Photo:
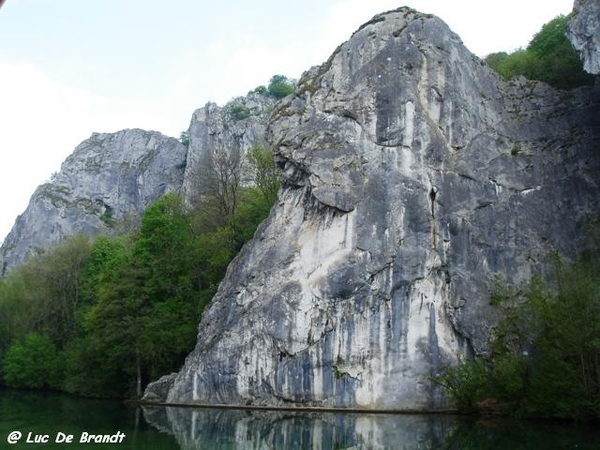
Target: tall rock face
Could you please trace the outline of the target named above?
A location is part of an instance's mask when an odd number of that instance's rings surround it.
[[[584,70],[592,74],[600,74],[600,0],[575,0],[573,12],[573,17],[570,21],[567,28],[567,35],[574,47],[579,53],[584,65]]]
[[[572,256],[579,249],[582,223],[599,211],[600,92],[592,87],[563,92],[520,78],[507,84],[467,49],[439,18],[404,8],[376,16],[339,47],[326,63],[304,74],[295,93],[278,105],[270,117],[269,137],[284,178],[279,200],[268,218],[233,263],[199,326],[198,343],[179,373],[165,380],[168,402],[292,405],[422,410],[444,407],[445,399],[429,378],[472,351],[484,353],[491,315],[487,283],[498,273],[513,283],[523,281],[555,251]],[[145,398],[160,397],[150,384]]]
[[[224,166],[232,168],[241,178],[242,185],[250,184],[250,175],[245,163],[248,150],[254,145],[259,145],[263,144],[268,117],[274,106],[276,100],[265,95],[254,92],[250,92],[247,96],[237,98],[220,107],[213,103],[209,103],[194,112],[188,129],[189,139],[189,148],[188,159],[182,191],[188,204],[193,204],[200,197],[205,194],[204,180],[216,176],[223,175],[218,173]]]
[[[165,193],[182,189],[187,149],[177,140],[155,132],[132,129],[110,134],[94,133],[89,139],[81,143],[62,165],[59,173],[48,183],[39,186],[33,195],[25,212],[17,218],[15,224],[0,249],[0,273],[4,274],[8,268],[24,262],[28,256],[35,254],[58,242],[66,236],[81,233],[91,236],[101,232],[110,232],[115,223],[131,217],[138,218],[147,205]]]

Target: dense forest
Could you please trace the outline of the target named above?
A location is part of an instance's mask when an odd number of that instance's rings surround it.
[[[229,152],[222,162],[217,158],[198,175],[198,188],[204,193],[192,207],[186,207],[180,197],[174,194],[165,195],[147,208],[136,231],[116,236],[101,236],[91,239],[81,235],[73,236],[10,272],[0,283],[0,364],[3,384],[13,387],[61,390],[86,396],[115,397],[139,396],[147,382],[179,368],[196,341],[197,326],[203,309],[215,292],[228,264],[268,214],[277,196],[279,182],[270,151],[257,144],[247,154],[247,161],[239,161],[240,154]],[[244,187],[239,183],[242,164],[253,174],[253,187]]]

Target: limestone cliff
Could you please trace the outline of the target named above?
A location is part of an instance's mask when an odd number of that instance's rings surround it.
[[[190,204],[203,193],[199,181],[217,161],[228,163],[236,159],[244,183],[250,182],[244,166],[246,152],[253,145],[261,142],[265,133],[267,118],[275,102],[267,96],[250,92],[246,97],[239,97],[220,107],[211,102],[194,113],[188,130],[190,139],[189,151],[177,140],[155,132],[133,129],[110,134],[95,133],[79,145],[63,164],[59,173],[49,182],[40,186],[32,196],[25,212],[18,217],[13,228],[0,248],[0,276],[4,275],[8,269],[24,262],[28,256],[41,252],[70,235],[81,233],[91,236],[101,233],[110,233],[125,220],[137,223],[146,206],[166,192],[182,192]]]
[[[580,225],[599,211],[600,93],[596,87],[557,92],[545,84],[519,79],[506,83],[470,52],[439,18],[404,8],[377,16],[364,25],[322,65],[304,73],[295,93],[278,105],[271,115],[268,135],[283,173],[283,188],[270,216],[233,263],[200,324],[197,345],[180,372],[161,383],[168,402],[292,405],[426,410],[444,406],[444,398],[428,378],[467,353],[485,351],[489,315],[487,283],[497,273],[516,283],[527,278],[554,251],[574,255],[580,244]],[[150,384],[145,397],[159,396]]]
[[[600,74],[600,0],[575,0],[572,18],[568,25],[567,34],[574,47],[579,53],[584,65],[584,69],[589,73],[596,74]]]
[[[186,161],[186,148],[176,140],[155,132],[132,129],[110,134],[93,133],[90,138],[80,144],[62,165],[59,173],[49,182],[38,187],[24,213],[17,218],[15,224],[0,249],[0,276],[9,268],[24,262],[28,256],[44,250],[52,244],[59,242],[66,236],[81,233],[91,236],[101,232],[110,232],[115,223],[130,217],[137,220],[147,205],[165,193],[181,189]]]
[[[223,107],[219,107],[214,103],[210,103],[195,111],[192,117],[188,131],[190,141],[188,157],[183,186],[183,193],[188,203],[194,203],[195,198],[203,196],[202,178],[210,177],[210,170],[218,170],[215,166],[220,164],[233,165],[240,172],[242,185],[250,183],[250,176],[244,163],[247,151],[254,145],[262,143],[265,134],[267,119],[276,101],[268,96],[257,93],[251,92],[246,96],[237,98],[229,102]]]

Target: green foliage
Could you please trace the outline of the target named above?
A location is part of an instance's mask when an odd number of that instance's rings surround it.
[[[182,131],[179,138],[180,142],[187,148],[189,148],[190,140],[189,131]]]
[[[487,378],[487,372],[482,360],[477,359],[462,362],[456,366],[448,367],[439,375],[433,380],[438,384],[444,387],[449,397],[461,411],[471,412],[476,409],[476,404],[485,397],[488,385]]]
[[[244,243],[252,237],[258,225],[267,215],[274,199],[271,191],[275,185],[272,159],[266,150],[259,148],[251,151],[256,187],[227,186],[238,178],[239,161],[228,159],[218,161],[225,176],[213,179],[221,183],[226,195],[216,195],[190,211],[176,194],[167,194],[148,207],[144,213],[138,230],[132,234],[113,237],[100,236],[92,241],[82,236],[74,236],[12,271],[0,281],[0,364],[4,384],[17,387],[54,388],[82,395],[106,397],[125,397],[140,395],[145,384],[150,380],[178,369],[195,344],[198,322],[204,308],[216,291],[229,263]]]
[[[116,222],[114,218],[113,217],[112,210],[107,208],[102,214],[99,218],[107,227],[112,228],[115,226]]]
[[[55,346],[47,336],[36,333],[29,333],[21,340],[13,342],[6,352],[4,358],[3,371],[4,379],[7,385],[13,387],[30,388],[34,388],[38,389],[55,387],[60,374],[60,361],[57,355]]]
[[[293,93],[295,89],[294,83],[286,77],[282,75],[274,75],[270,80],[267,90],[268,94],[276,99],[281,99]]]
[[[280,184],[279,172],[274,162],[272,152],[264,145],[257,145],[251,147],[248,152],[247,156],[256,186],[264,198],[266,204],[271,205],[276,201]]]
[[[581,61],[565,35],[565,29],[569,18],[561,15],[546,24],[542,28],[533,38],[526,49],[518,50],[510,54],[504,52],[494,53],[487,56],[486,63],[506,79],[520,74],[530,79],[543,81],[559,89],[569,89],[580,86],[593,84],[594,77],[584,72]]]
[[[251,110],[247,107],[243,105],[235,105],[230,109],[231,118],[236,121],[243,120],[248,118],[252,115]]]
[[[268,95],[268,91],[266,86],[262,85],[260,85],[254,89],[254,92],[263,95]]]
[[[581,260],[567,267],[557,260],[552,290],[535,276],[524,286],[518,289],[511,289],[498,278],[493,281],[491,300],[501,311],[503,318],[496,327],[490,343],[491,353],[487,359],[480,358],[446,369],[435,381],[444,386],[459,408],[471,411],[480,403],[490,398],[510,405],[513,412],[520,414],[575,419],[600,419],[600,268],[595,260]]]

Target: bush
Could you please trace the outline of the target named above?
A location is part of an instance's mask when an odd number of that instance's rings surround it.
[[[230,113],[233,120],[237,121],[245,119],[251,116],[251,112],[250,109],[243,105],[236,105],[231,108],[231,109]]]
[[[293,93],[295,89],[294,83],[286,77],[282,75],[274,75],[271,79],[267,89],[269,95],[277,99],[281,99]]]
[[[434,378],[434,382],[444,387],[449,397],[461,411],[468,412],[472,412],[476,410],[476,403],[485,398],[488,391],[487,372],[483,360],[478,359],[463,361],[456,366],[446,368],[441,374]]]
[[[4,381],[8,386],[22,388],[34,388],[38,389],[47,388],[55,388],[60,375],[60,365],[55,346],[47,336],[36,333],[28,333],[22,341],[13,342],[6,352],[3,365]]]
[[[183,131],[180,133],[180,137],[179,139],[182,144],[187,148],[189,148],[190,143],[190,139],[189,132],[187,131]]]

